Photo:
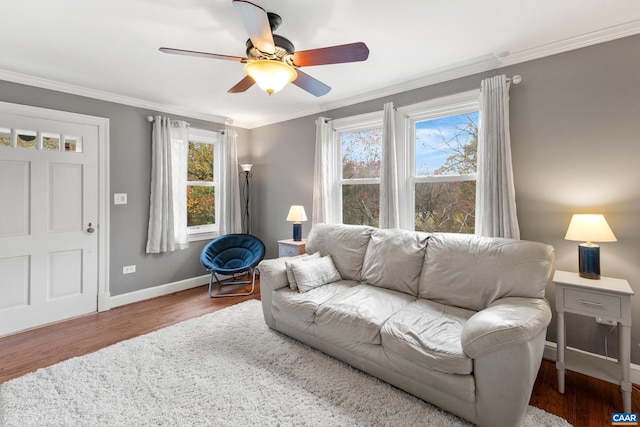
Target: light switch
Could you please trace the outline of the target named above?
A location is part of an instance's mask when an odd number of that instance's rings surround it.
[[[127,204],[127,193],[114,193],[114,205],[118,205]]]

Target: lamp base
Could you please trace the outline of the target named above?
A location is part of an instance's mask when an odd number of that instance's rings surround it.
[[[585,278],[598,280],[601,278],[600,271],[600,261],[599,246],[592,244],[588,246],[584,244],[578,245],[579,251],[579,276]]]
[[[301,241],[302,239],[302,224],[300,223],[294,223],[293,226],[293,240],[296,241]]]

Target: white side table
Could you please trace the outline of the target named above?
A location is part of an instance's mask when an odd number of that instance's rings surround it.
[[[553,278],[556,288],[557,334],[557,357],[556,366],[558,373],[558,391],[564,394],[565,384],[565,369],[593,376],[602,380],[620,385],[624,412],[631,413],[630,351],[631,335],[631,297],[634,293],[627,280],[603,277],[599,280],[581,278],[576,272],[556,271]],[[594,318],[600,323],[613,325],[618,323],[618,363],[593,357],[589,353],[566,349],[565,326],[564,312],[573,313]]]
[[[284,240],[278,240],[279,248],[279,257],[289,257],[299,255],[305,253],[305,246],[306,242],[305,238],[300,241],[295,241],[292,239],[288,239]]]

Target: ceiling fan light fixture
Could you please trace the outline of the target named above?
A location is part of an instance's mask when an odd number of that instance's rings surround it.
[[[274,60],[264,60],[254,60],[247,63],[244,68],[245,73],[253,79],[259,87],[270,95],[279,91],[288,83],[294,81],[297,77],[297,72],[293,67],[283,62]]]

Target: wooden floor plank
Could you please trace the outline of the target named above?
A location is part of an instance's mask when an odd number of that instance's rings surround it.
[[[209,298],[206,286],[200,287],[115,308],[105,312],[88,315],[6,337],[0,339],[0,384],[43,367],[49,366],[72,357],[84,355],[121,341],[153,331],[187,319],[198,317],[249,299],[259,299],[259,280],[253,296],[218,298]],[[622,411],[622,401],[618,386],[567,370],[565,394],[557,392],[555,361],[544,359],[533,390],[530,404],[566,419],[575,426],[611,426],[610,413]],[[632,396],[632,412],[640,413],[640,393],[635,387]]]

